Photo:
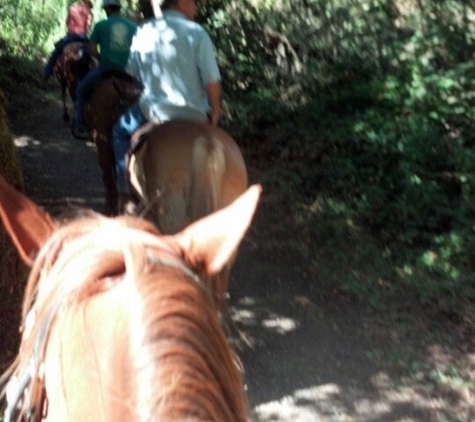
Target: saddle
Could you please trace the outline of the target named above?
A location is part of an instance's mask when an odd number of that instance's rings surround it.
[[[82,55],[86,55],[85,54],[89,55],[89,51],[87,47],[87,40],[85,39],[72,39],[67,42],[64,46],[62,50],[62,53],[66,53],[73,52],[76,48],[80,50]]]

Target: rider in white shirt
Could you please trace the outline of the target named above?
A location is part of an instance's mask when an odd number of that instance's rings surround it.
[[[116,160],[116,169],[119,194],[128,194],[129,190],[125,172],[126,158],[131,136],[135,130],[148,121],[157,121],[162,122],[180,118],[217,125],[221,111],[220,102],[221,78],[212,41],[202,26],[193,21],[197,12],[197,0],[164,0],[162,4],[163,17],[147,21],[139,27],[132,43],[129,60],[126,71],[142,82],[144,89],[139,102],[127,110],[113,127],[113,144]]]

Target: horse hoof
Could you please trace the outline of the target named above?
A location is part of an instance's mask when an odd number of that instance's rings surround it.
[[[88,132],[86,128],[82,127],[77,127],[76,125],[72,125],[71,130],[73,136],[78,139],[87,139],[88,135]]]

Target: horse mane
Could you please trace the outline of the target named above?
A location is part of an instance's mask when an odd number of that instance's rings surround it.
[[[243,389],[242,377],[237,368],[236,359],[223,333],[209,294],[191,271],[158,233],[152,224],[134,217],[121,217],[110,219],[96,215],[88,215],[63,226],[54,233],[41,250],[34,264],[28,280],[22,312],[23,341],[17,359],[0,381],[4,383],[12,375],[18,377],[24,367],[29,364],[44,322],[58,305],[71,309],[93,296],[127,280],[133,280],[141,303],[140,312],[132,317],[130,335],[132,364],[136,371],[136,378],[131,382],[134,386],[137,420],[143,422],[155,420],[166,422],[180,420],[194,421],[247,422],[248,408]],[[30,316],[33,309],[35,317],[32,325]]]
[[[144,301],[144,330],[145,334],[141,348],[145,351],[140,363],[136,385],[139,392],[137,408],[140,413],[139,421],[171,421],[182,420],[185,413],[190,421],[238,421],[243,422],[247,420],[247,407],[242,388],[242,379],[237,367],[237,362],[229,347],[218,321],[215,309],[208,292],[194,280],[183,281],[183,272],[176,271],[164,277],[159,274],[163,269],[159,268],[140,277],[139,292]],[[150,388],[158,394],[152,395],[140,392],[145,387],[146,391]]]

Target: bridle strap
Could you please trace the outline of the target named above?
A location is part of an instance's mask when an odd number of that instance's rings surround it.
[[[146,254],[149,261],[155,264],[160,265],[171,268],[175,268],[182,271],[184,273],[197,284],[205,291],[210,294],[209,290],[198,275],[189,268],[186,264],[181,261],[183,260],[173,257],[167,258],[163,258],[151,255],[152,254]]]
[[[28,400],[24,407],[27,409],[26,418],[29,422],[39,422],[46,416],[47,404],[47,400],[44,382],[44,375],[42,370],[42,366],[44,361],[50,328],[53,320],[60,306],[59,301],[51,308],[46,316],[41,323],[36,337],[32,355],[22,371],[17,378],[17,383],[14,390],[9,392],[7,399],[7,406],[4,415],[4,422],[11,422],[20,420],[22,415],[18,413],[18,409],[22,407],[21,402],[22,398]],[[30,312],[33,318],[35,311],[33,307]]]

